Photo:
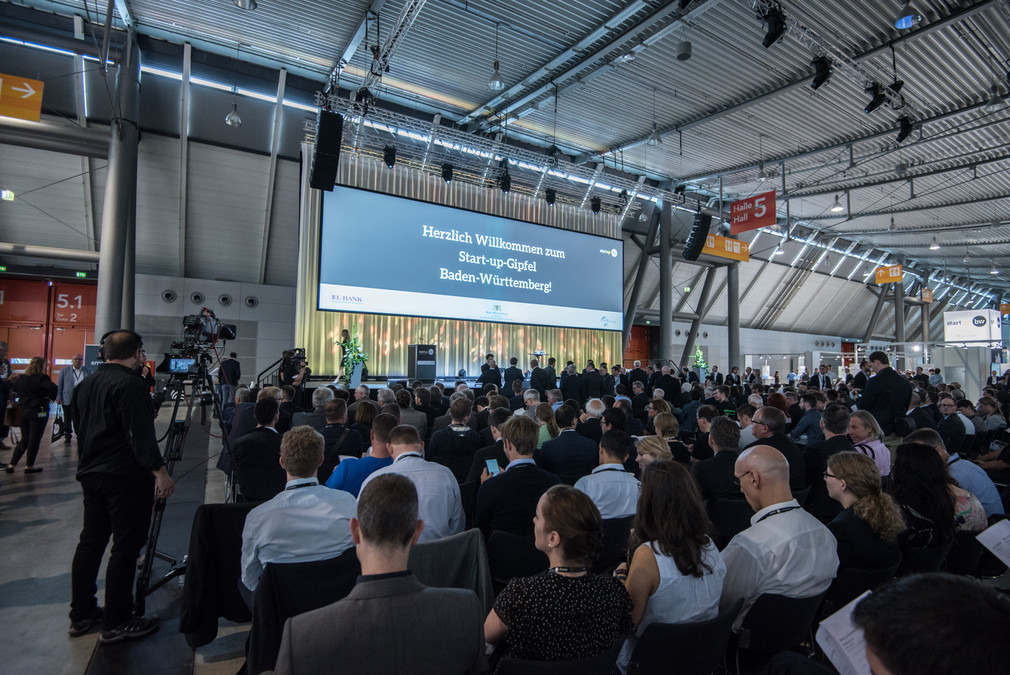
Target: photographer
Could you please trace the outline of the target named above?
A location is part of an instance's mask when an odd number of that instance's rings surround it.
[[[282,362],[279,373],[281,387],[288,385],[293,386],[296,392],[293,400],[299,405],[303,405],[304,382],[310,373],[305,358],[304,350],[299,349],[295,350],[285,350],[282,354]]]

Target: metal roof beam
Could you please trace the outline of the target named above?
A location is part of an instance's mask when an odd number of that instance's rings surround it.
[[[365,13],[354,34],[345,46],[329,76],[325,91],[328,93],[335,84],[338,75],[346,65],[350,63],[359,46],[365,38],[370,17],[377,17],[387,0],[373,0],[366,9]]]
[[[427,0],[407,0],[402,9],[396,23],[391,30],[376,57],[371,63],[369,72],[362,81],[360,89],[369,89],[380,80],[396,50],[420,13]]]
[[[963,200],[930,204],[912,207],[855,213],[845,219],[846,221],[860,218],[884,215],[892,215],[960,206],[982,203],[990,203],[997,200],[1010,199],[1010,194],[998,194],[996,195],[989,195]],[[820,215],[800,218],[801,221],[820,221],[838,219],[837,215]],[[852,236],[857,236],[859,233],[853,231]]]

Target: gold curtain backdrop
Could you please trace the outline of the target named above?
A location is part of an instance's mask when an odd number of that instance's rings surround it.
[[[507,367],[509,358],[516,357],[524,370],[532,352],[541,351],[557,359],[559,369],[570,359],[582,369],[587,359],[610,364],[619,363],[623,353],[621,332],[383,315],[318,311],[318,266],[321,193],[309,189],[307,175],[309,161],[303,161],[296,323],[296,345],[304,347],[313,372],[319,374],[335,374],[339,371],[340,349],[336,342],[342,329],[359,334],[363,348],[369,356],[367,367],[372,376],[406,376],[409,344],[435,344],[437,348],[437,377],[453,377],[462,368],[471,376],[479,374],[486,352],[495,354],[501,369]],[[445,203],[460,200],[434,199],[439,192],[435,178],[398,166],[395,182],[393,172],[371,160],[343,154],[337,183],[407,196],[422,194],[430,201]],[[496,215],[523,217],[519,212],[529,208],[528,215],[540,207],[524,203],[532,199],[514,195],[506,205],[500,195],[491,195],[493,205],[481,200],[481,193],[496,192],[453,182],[455,190],[466,192],[468,206]],[[381,242],[377,242],[375,274],[396,274],[382,266]],[[311,156],[312,146],[305,143],[302,154],[306,159]],[[598,228],[611,225],[594,223]]]

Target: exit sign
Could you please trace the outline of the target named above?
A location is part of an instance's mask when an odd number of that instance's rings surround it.
[[[7,189],[3,189],[0,193],[0,199],[7,201],[13,201],[15,198],[15,193],[11,190]]]
[[[85,272],[77,272],[75,273],[77,278],[87,278],[87,273]]]
[[[7,270],[6,266],[4,265],[0,265],[0,272],[6,272]]]

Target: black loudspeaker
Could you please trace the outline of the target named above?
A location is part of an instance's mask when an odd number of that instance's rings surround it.
[[[685,244],[683,252],[683,259],[694,261],[698,258],[704,246],[710,228],[712,217],[702,213],[698,213],[695,217],[694,224]]]
[[[310,188],[332,191],[336,179],[338,168],[343,126],[343,119],[341,115],[328,111],[320,110],[317,115],[316,134],[316,139],[310,172]]]

